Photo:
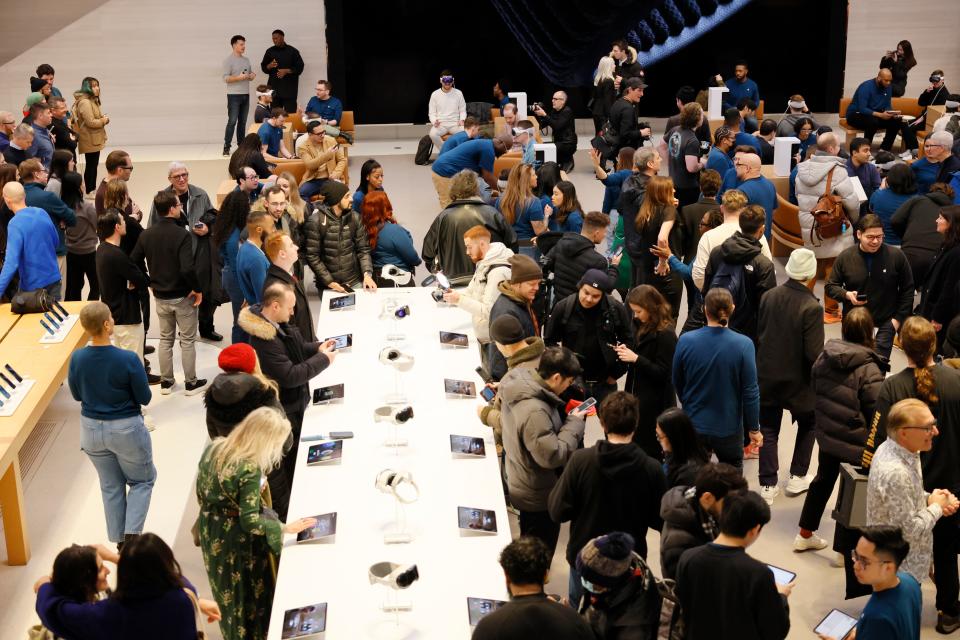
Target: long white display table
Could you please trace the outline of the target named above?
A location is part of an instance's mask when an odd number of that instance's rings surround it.
[[[311,388],[345,383],[345,399],[337,404],[311,406],[306,413],[302,436],[348,430],[356,436],[344,441],[342,461],[305,467],[309,442],[301,442],[289,512],[289,519],[338,512],[336,536],[332,541],[295,544],[295,536],[286,536],[271,617],[269,639],[280,639],[284,610],[321,602],[329,603],[325,638],[333,640],[367,638],[443,639],[470,638],[466,596],[507,600],[506,588],[497,555],[511,539],[492,432],[480,423],[475,412],[481,400],[448,399],[444,392],[444,377],[474,381],[479,389],[483,385],[474,370],[480,363],[469,315],[458,308],[438,307],[424,287],[356,293],[356,308],[332,312],[325,294],[317,332],[320,339],[352,332],[353,350],[339,353],[333,365],[311,382]],[[397,429],[409,446],[388,448],[384,443],[392,434],[392,425],[374,422],[374,411],[395,388],[395,371],[379,362],[380,350],[391,345],[416,358],[412,370],[402,375],[402,386],[416,417]],[[420,500],[406,507],[406,523],[414,539],[408,544],[386,544],[383,536],[395,526],[396,500],[374,488],[377,474],[385,468],[410,471],[420,488]],[[395,593],[368,581],[368,567],[380,561],[418,564],[420,580],[398,594],[400,601],[412,605],[412,609],[399,614],[399,627],[393,614],[379,609]],[[498,527],[497,534],[462,536],[457,519],[458,505],[495,510]],[[479,436],[485,439],[485,459],[454,458],[450,450],[450,434]],[[411,316],[396,322],[380,318],[383,302],[390,297],[410,306]],[[469,334],[470,343],[467,349],[441,348],[440,330]],[[405,340],[387,341],[387,335],[404,332]]]

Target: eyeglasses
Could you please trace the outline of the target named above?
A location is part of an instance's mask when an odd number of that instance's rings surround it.
[[[883,240],[883,234],[877,235],[863,235],[862,238],[869,242],[878,242]]]
[[[938,422],[934,421],[925,425],[917,426],[906,426],[901,428],[906,429],[910,429],[923,431],[928,434],[933,432],[936,428]]]
[[[120,169],[122,169],[131,171],[135,168],[131,165],[127,166],[121,166]]]
[[[0,124],[7,125],[11,125],[15,124],[15,121],[11,121],[7,122],[4,122],[0,123]],[[929,146],[928,144],[927,146]]]
[[[182,173],[182,174],[171,175],[169,179],[176,180],[186,180],[190,174],[186,173]]]
[[[855,550],[851,550],[851,558],[854,564],[859,564],[862,568],[866,569],[870,567],[874,563],[880,564],[891,563],[891,560],[870,560],[859,555]]]

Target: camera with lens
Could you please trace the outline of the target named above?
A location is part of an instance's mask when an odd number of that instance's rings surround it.
[[[530,113],[535,113],[538,108],[543,109],[543,104],[540,102],[533,102],[529,107],[528,109]]]
[[[649,128],[652,128],[649,122],[643,121],[642,121],[638,123],[638,129],[641,130]]]
[[[433,290],[430,294],[434,301],[438,303],[444,303],[443,297],[445,293],[451,290],[451,284],[448,278],[440,270],[434,274],[430,275],[421,282],[421,286],[426,287],[436,284],[437,288]]]

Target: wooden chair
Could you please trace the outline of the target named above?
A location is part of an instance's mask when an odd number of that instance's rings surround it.
[[[509,152],[502,155],[495,160],[493,172],[494,177],[499,180],[501,173],[505,170],[509,171],[515,166],[519,165],[522,161],[522,154],[518,152]]]
[[[891,109],[900,111],[905,115],[909,115],[915,118],[923,112],[923,108],[919,106],[917,98],[893,98],[891,101]],[[845,115],[848,108],[853,98],[841,98],[839,105],[839,125],[846,133],[848,141],[857,136],[863,134],[862,130],[848,124]],[[929,132],[926,129],[917,131],[917,137],[921,142]]]
[[[773,256],[778,257],[787,257],[793,249],[804,247],[799,220],[799,210],[797,206],[777,194],[778,206],[774,211],[771,232],[772,243],[770,248]]]
[[[288,172],[292,174],[299,185],[302,181],[306,171],[306,166],[303,160],[289,160],[278,163],[271,172],[274,175],[279,175],[284,172]]]
[[[306,133],[306,126],[300,113],[294,113],[286,117],[285,122],[291,125],[294,132],[301,133]]]
[[[354,141],[356,140],[355,124],[353,111],[343,111],[339,125],[340,131],[342,132],[349,133]],[[353,143],[347,141],[342,135],[337,138],[341,145],[349,146]]]
[[[755,116],[758,123],[763,121],[764,115],[764,100],[759,100],[757,108],[755,112]]]

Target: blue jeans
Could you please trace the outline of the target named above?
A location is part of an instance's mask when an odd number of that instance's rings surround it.
[[[228,294],[230,298],[233,316],[233,323],[231,331],[231,338],[233,344],[250,342],[247,334],[238,324],[238,317],[244,301],[243,295],[232,267],[225,266],[222,270],[222,287]]]
[[[706,434],[698,433],[698,438],[707,451],[716,454],[718,461],[724,463],[729,464],[742,471],[743,465],[743,435],[739,427],[736,433],[728,436],[715,436]]]
[[[109,540],[113,542],[122,542],[125,534],[142,534],[156,476],[156,469],[153,463],[151,438],[144,424],[142,416],[137,416],[113,420],[99,420],[81,416],[81,447],[91,460],[98,473],[104,506]]]
[[[226,125],[224,143],[224,148],[229,148],[235,127],[237,143],[239,145],[245,135],[246,127],[246,122],[249,106],[249,94],[228,94],[227,99],[228,121]]]
[[[328,178],[317,178],[304,182],[299,188],[300,197],[305,201],[309,202],[312,197],[320,192],[320,190],[324,183],[328,181]]]
[[[891,320],[888,320],[877,328],[877,332],[875,336],[876,352],[880,355],[889,360],[892,351],[894,338],[896,334],[893,324]]]
[[[41,288],[48,293],[50,297],[57,301],[62,301],[62,295],[61,291],[62,287],[62,283],[61,279],[56,281]],[[24,291],[23,289],[19,289],[19,291]]]
[[[569,565],[568,599],[570,606],[576,610],[579,610],[580,603],[584,595],[585,590],[582,583],[580,574],[577,570],[575,565]]]

